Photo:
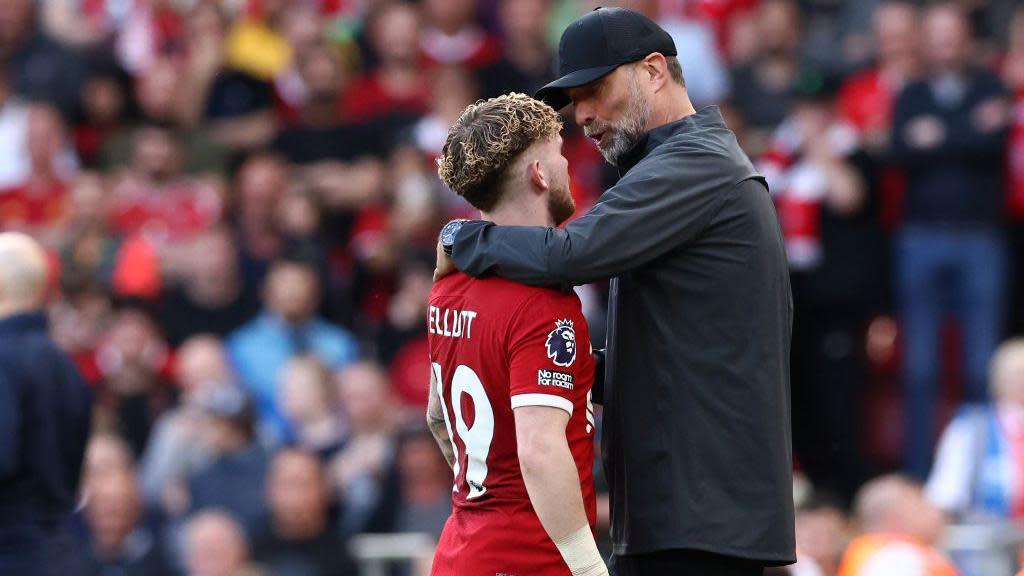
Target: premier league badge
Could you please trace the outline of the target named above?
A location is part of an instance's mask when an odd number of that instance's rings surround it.
[[[572,365],[576,358],[576,341],[573,322],[570,320],[561,320],[556,322],[556,328],[549,333],[546,341],[547,357],[552,359],[555,365],[562,367],[567,367]]]

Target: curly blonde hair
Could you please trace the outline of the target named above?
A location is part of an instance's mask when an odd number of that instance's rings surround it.
[[[510,93],[486,100],[479,101],[467,107],[449,131],[438,163],[438,174],[443,182],[480,211],[490,211],[497,205],[501,194],[500,185],[506,168],[517,155],[534,143],[544,138],[556,136],[562,128],[562,122],[556,111],[546,104],[522,93]]]

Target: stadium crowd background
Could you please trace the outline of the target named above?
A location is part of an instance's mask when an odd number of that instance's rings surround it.
[[[690,94],[697,107],[717,103],[772,187],[789,250],[796,308],[792,365],[795,461],[800,474],[798,534],[805,574],[836,575],[844,547],[861,532],[938,533],[937,505],[953,520],[982,524],[1024,520],[1024,348],[1010,341],[989,370],[997,345],[1024,329],[1022,270],[1024,236],[1024,12],[1010,0],[961,0],[954,11],[872,0],[419,0],[6,0],[0,3],[0,229],[26,231],[45,244],[59,273],[49,310],[56,339],[72,354],[95,391],[96,424],[83,479],[84,506],[72,520],[83,560],[99,574],[357,574],[344,544],[356,533],[439,532],[450,509],[450,472],[423,424],[428,368],[425,322],[436,232],[446,220],[473,212],[438,181],[433,165],[449,126],[469,102],[511,91],[532,92],[553,77],[557,39],[569,21],[600,4],[636,8],[656,18],[675,38]],[[617,176],[570,120],[564,133],[574,195],[584,211]],[[604,285],[581,288],[596,344],[603,343]],[[867,480],[897,468],[928,484],[927,494],[895,477]],[[934,466],[936,439],[951,418]]]

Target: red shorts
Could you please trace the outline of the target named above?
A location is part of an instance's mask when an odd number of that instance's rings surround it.
[[[570,572],[557,549],[546,533],[531,507],[520,511],[500,509],[455,509],[446,523],[435,554],[431,576],[571,576]]]

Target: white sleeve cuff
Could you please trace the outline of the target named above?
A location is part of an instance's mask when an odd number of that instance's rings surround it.
[[[514,409],[525,406],[544,406],[562,409],[572,416],[574,406],[571,401],[563,397],[551,394],[535,393],[528,393],[511,396],[511,407]]]

